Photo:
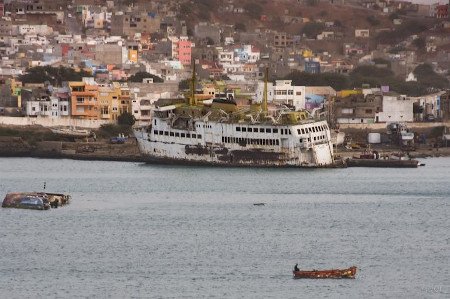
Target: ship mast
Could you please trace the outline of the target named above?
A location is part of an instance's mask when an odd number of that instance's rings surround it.
[[[196,81],[196,74],[195,61],[193,58],[192,64],[193,68],[192,72],[191,85],[191,95],[189,99],[189,106],[194,106],[197,104],[196,101],[195,97]]]
[[[266,67],[265,71],[264,86],[263,95],[262,110],[264,114],[267,114],[268,110],[268,100],[267,96],[268,90],[268,67]]]

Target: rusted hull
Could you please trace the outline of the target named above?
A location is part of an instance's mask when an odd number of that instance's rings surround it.
[[[293,274],[294,278],[298,278],[298,279],[302,278],[313,279],[343,279],[345,278],[350,279],[354,279],[356,274],[357,268],[355,267],[351,267],[347,269],[318,270],[306,271],[293,271]]]
[[[249,162],[245,163],[227,162],[215,162],[203,160],[197,160],[179,159],[153,156],[149,155],[143,155],[143,162],[150,164],[173,165],[200,166],[205,167],[244,167],[267,168],[306,168],[310,169],[321,168],[340,168],[345,167],[345,164],[339,163],[335,163],[323,165],[310,165],[306,164],[302,165],[297,165],[274,163],[255,163]]]
[[[273,167],[297,167],[313,168],[336,167],[327,144],[318,145],[314,150],[298,151],[294,152],[287,150],[282,150],[274,148],[269,150],[249,147],[233,148],[229,148],[222,146],[211,146],[187,144],[161,143],[142,140],[138,140],[141,153],[145,161],[156,163],[194,165],[228,166]],[[315,159],[316,154],[324,158],[320,159]]]

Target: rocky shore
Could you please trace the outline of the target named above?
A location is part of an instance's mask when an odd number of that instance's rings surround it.
[[[132,161],[142,161],[135,137],[128,138],[124,144],[112,144],[109,138],[97,138],[95,141],[93,138],[72,140],[68,140],[54,135],[48,129],[40,127],[2,127],[0,133],[4,133],[0,137],[0,157],[27,157],[50,158],[62,158],[84,160]]]

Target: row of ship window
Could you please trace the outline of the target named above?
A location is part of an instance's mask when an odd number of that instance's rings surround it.
[[[266,128],[261,128],[243,127],[236,127],[236,131],[238,132],[242,132],[269,133],[278,133],[279,129],[281,134],[282,135],[290,135],[291,133],[290,129]]]
[[[326,126],[325,125],[321,125],[319,126],[309,127],[305,128],[297,129],[298,134],[305,134],[312,133],[321,132],[326,130]]]
[[[321,136],[317,136],[313,137],[313,139],[314,141],[318,141],[325,140],[325,135],[319,135]],[[300,138],[299,142],[300,140],[300,144],[301,143],[305,141],[306,143],[306,141],[311,142],[312,138],[310,137],[308,138]]]
[[[276,133],[280,130],[281,135],[291,135],[291,133],[290,129],[266,128],[262,128],[240,127],[236,127],[236,131],[239,132],[247,132],[272,133]],[[321,125],[319,126],[309,127],[305,128],[297,129],[298,134],[304,134],[320,132],[324,131],[327,129],[325,125]]]
[[[222,137],[222,143],[234,143],[241,144],[246,143],[244,144],[259,145],[279,145],[279,140],[277,139],[262,139],[244,138],[226,137]]]
[[[186,138],[192,138],[201,139],[202,137],[202,135],[201,134],[189,133],[171,132],[167,131],[159,131],[155,130],[153,131],[154,135],[168,136]]]
[[[226,137],[222,136],[222,143],[232,143],[243,144],[241,143],[256,145],[279,145],[279,139],[256,139],[248,138]],[[201,139],[203,135],[192,133],[184,133],[176,132],[162,131],[154,130],[154,135],[168,136],[184,138],[192,138]],[[311,140],[318,141],[325,139],[325,135],[315,137],[311,138],[300,138],[300,143],[305,141],[311,142]]]

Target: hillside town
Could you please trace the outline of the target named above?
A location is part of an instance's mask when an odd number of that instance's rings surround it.
[[[314,117],[325,116],[332,125],[402,122],[425,122],[448,121],[450,117],[450,32],[449,3],[416,4],[405,1],[377,0],[352,1],[340,0],[214,1],[122,0],[0,0],[0,83],[0,124],[43,124],[49,126],[89,123],[90,127],[115,121],[124,113],[131,114],[138,124],[151,122],[151,111],[159,99],[185,98],[189,89],[193,63],[196,67],[195,96],[201,100],[211,99],[221,93],[231,94],[239,105],[261,102],[263,97],[265,68],[269,70],[268,101],[271,106],[284,106],[296,111],[306,110]]]

